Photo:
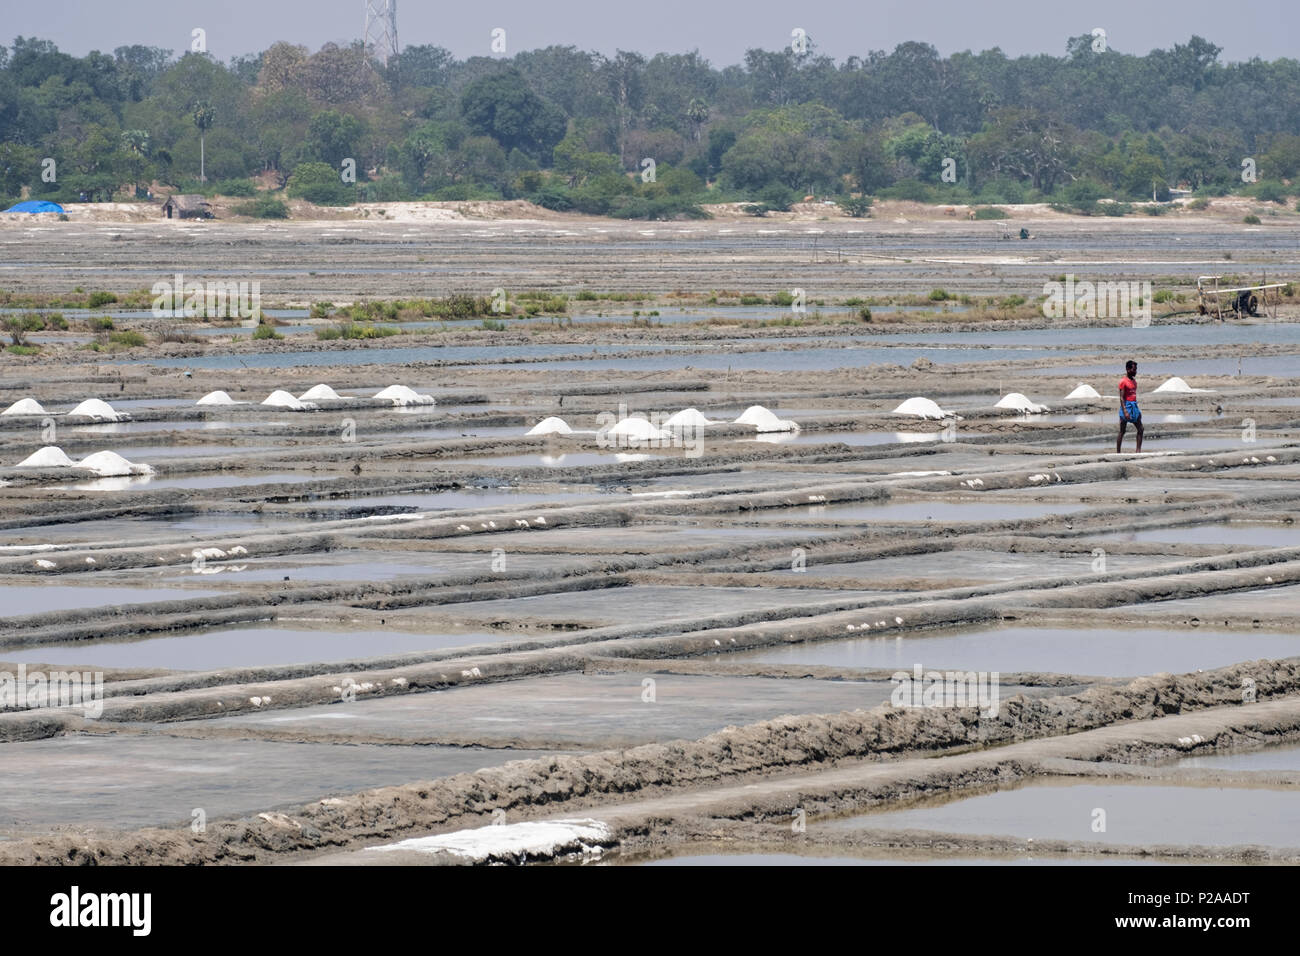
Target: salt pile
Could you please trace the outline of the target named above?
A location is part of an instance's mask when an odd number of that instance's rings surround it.
[[[391,400],[395,406],[401,406],[417,404],[435,404],[434,398],[430,395],[417,393],[412,389],[403,385],[392,385],[379,392],[375,397],[379,399]]]
[[[205,395],[196,401],[196,405],[229,405],[238,404],[223,390],[216,390]]]
[[[998,408],[1013,409],[1024,412],[1036,414],[1049,411],[1048,406],[1035,403],[1021,393],[1009,393],[998,401],[994,407]]]
[[[758,432],[772,432],[799,431],[799,426],[793,421],[779,419],[773,412],[760,405],[754,405],[746,409],[744,413],[736,419],[734,423],[739,424],[754,425]]]
[[[342,396],[338,395],[328,384],[317,384],[299,397],[300,401],[341,400]]]
[[[46,468],[69,467],[73,466],[73,462],[58,446],[45,446],[22,461],[15,467],[26,468]]]
[[[925,419],[942,419],[951,414],[941,409],[939,405],[932,400],[924,397],[912,397],[902,403],[893,410],[894,414],[910,415]]]
[[[1159,386],[1153,390],[1157,392],[1186,393],[1204,392],[1209,392],[1214,390],[1208,389],[1193,388],[1180,377],[1175,376],[1170,378]]]
[[[68,413],[69,417],[83,417],[106,421],[120,421],[128,417],[117,412],[107,403],[98,399],[88,399],[77,405],[72,411]]]
[[[29,398],[23,398],[16,402],[0,413],[0,415],[42,415],[46,414],[45,410],[35,399]]]
[[[712,423],[693,406],[682,410],[669,417],[663,424],[666,429],[677,429],[701,428]]]
[[[89,455],[75,466],[90,470],[100,476],[105,477],[136,475],[150,475],[154,473],[154,469],[150,465],[132,463],[116,453],[108,450]]]
[[[260,404],[264,405],[285,408],[292,410],[307,410],[317,407],[312,403],[302,402],[286,391],[282,390],[275,390]]]
[[[526,435],[531,436],[553,434],[571,434],[573,429],[561,418],[552,416],[544,419],[529,430]]]
[[[410,838],[396,843],[369,848],[367,852],[401,851],[416,852],[482,862],[491,859],[518,859],[525,855],[552,856],[567,850],[599,855],[599,843],[608,840],[611,831],[607,825],[594,819],[583,818],[548,821],[534,821],[486,826],[427,837]]]
[[[1074,390],[1064,398],[1069,399],[1098,398],[1101,397],[1097,390],[1090,385],[1085,383],[1080,383]]]
[[[670,434],[654,426],[645,418],[636,416],[623,419],[603,432],[606,437],[613,437],[633,441],[659,441],[671,438]]]

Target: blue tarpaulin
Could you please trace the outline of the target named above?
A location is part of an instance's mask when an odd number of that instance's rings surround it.
[[[17,203],[4,211],[9,212],[44,213],[64,213],[63,207],[57,203],[37,200],[30,200]]]

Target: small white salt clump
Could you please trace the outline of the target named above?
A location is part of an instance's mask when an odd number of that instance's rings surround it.
[[[1194,388],[1188,385],[1185,380],[1180,377],[1175,376],[1170,378],[1152,391],[1156,392],[1189,393],[1214,391],[1209,389]]]
[[[775,414],[763,406],[759,405],[749,406],[733,423],[738,424],[754,425],[758,432],[775,432],[798,431],[800,427],[793,421],[779,419]]]
[[[1101,397],[1097,390],[1090,385],[1085,383],[1079,383],[1077,387],[1064,398],[1069,399],[1100,398]]]
[[[132,463],[116,453],[106,450],[89,455],[75,466],[79,468],[87,469],[102,477],[107,477],[137,475],[150,475],[154,473],[154,469],[149,465]]]
[[[664,428],[673,429],[700,428],[712,424],[703,414],[693,407],[689,407],[678,412],[668,418],[663,424]]]
[[[435,399],[430,395],[418,393],[406,386],[394,384],[376,394],[376,399],[391,400],[395,406],[401,406],[419,404],[435,404]]]
[[[1048,406],[1035,403],[1020,392],[1009,393],[998,401],[994,407],[998,408],[1011,409],[1035,414],[1049,411]]]
[[[42,415],[46,414],[45,409],[41,406],[39,402],[31,398],[23,398],[14,403],[2,412],[0,412],[0,415]]]
[[[525,435],[530,436],[554,434],[572,434],[572,429],[562,418],[551,416],[545,418],[530,429]]]
[[[69,417],[83,417],[106,421],[120,421],[127,417],[116,411],[106,402],[98,399],[88,399],[77,405],[72,411],[68,413]]]
[[[215,390],[205,395],[196,401],[196,405],[230,405],[237,404],[225,390]]]
[[[664,440],[670,438],[670,434],[656,427],[643,417],[633,416],[624,419],[604,430],[604,435],[608,437],[622,438],[626,440],[639,441]]]
[[[304,410],[316,408],[314,404],[301,401],[285,390],[275,390],[260,404],[264,405],[285,408],[292,410]]]
[[[342,396],[338,395],[331,386],[322,383],[316,385],[298,397],[302,401],[341,400]]]
[[[925,419],[942,419],[951,414],[941,409],[939,405],[932,400],[924,397],[912,397],[902,403],[892,411],[896,414],[909,415]]]
[[[50,468],[71,467],[74,463],[58,446],[45,446],[22,461],[15,467],[26,468]]]

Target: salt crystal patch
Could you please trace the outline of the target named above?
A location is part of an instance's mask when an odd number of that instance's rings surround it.
[[[41,406],[39,402],[31,398],[24,398],[15,402],[2,412],[0,412],[0,415],[41,415],[46,414],[45,409]]]
[[[572,429],[562,418],[551,416],[545,418],[526,432],[526,436],[531,436],[553,434],[571,434]]]
[[[299,396],[299,401],[341,400],[342,396],[338,395],[332,387],[322,383],[314,386],[310,389]]]
[[[942,419],[949,414],[942,409],[937,403],[930,399],[918,396],[907,399],[893,410],[893,414],[910,415],[925,419]]]
[[[753,425],[759,433],[799,431],[799,426],[795,422],[781,419],[763,405],[753,405],[746,409],[734,422],[736,424]]]
[[[390,400],[396,406],[402,406],[420,404],[436,404],[435,399],[430,395],[417,393],[406,385],[394,384],[382,390],[374,397],[383,400]]]
[[[127,417],[114,410],[108,403],[98,399],[87,399],[76,406],[68,415],[72,417],[85,417],[108,421],[119,421]]]
[[[75,463],[57,446],[46,446],[30,455],[16,466],[22,468],[45,468],[72,467]]]

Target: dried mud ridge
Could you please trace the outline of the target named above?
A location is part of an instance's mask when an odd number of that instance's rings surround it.
[[[701,739],[584,755],[529,760],[432,781],[332,798],[284,812],[209,823],[206,833],[152,829],[117,835],[71,835],[0,843],[0,862],[7,864],[123,865],[270,862],[293,855],[482,824],[498,809],[516,818],[577,812],[598,805],[618,816],[620,802],[664,797],[689,789],[697,802],[708,796],[707,788],[758,782],[749,806],[736,811],[735,819],[789,816],[782,797],[763,793],[781,787],[783,773],[844,770],[865,759],[884,763],[922,755],[958,754],[951,769],[941,759],[925,761],[932,770],[871,786],[804,797],[798,802],[813,814],[867,809],[941,790],[956,792],[1051,772],[1044,759],[1073,753],[1080,759],[1099,760],[1110,754],[1130,761],[1143,751],[1151,757],[1170,748],[1141,738],[1153,720],[1210,712],[1223,729],[1179,750],[1207,750],[1248,737],[1257,741],[1300,734],[1300,709],[1291,698],[1300,688],[1300,661],[1279,661],[1224,668],[1203,674],[1142,678],[1122,687],[1092,688],[1076,695],[1034,700],[1013,698],[997,718],[982,717],[975,709],[925,710],[881,708],[835,714],[788,717],[715,733]],[[637,820],[634,806],[617,834],[634,848],[649,843],[698,840],[719,821]],[[1107,751],[1081,734],[1100,727],[1121,733]],[[1256,680],[1261,704],[1240,705],[1243,676]],[[1046,742],[1036,757],[1033,747],[1011,753],[1007,746],[1026,741]],[[1288,705],[1269,711],[1272,699]]]

